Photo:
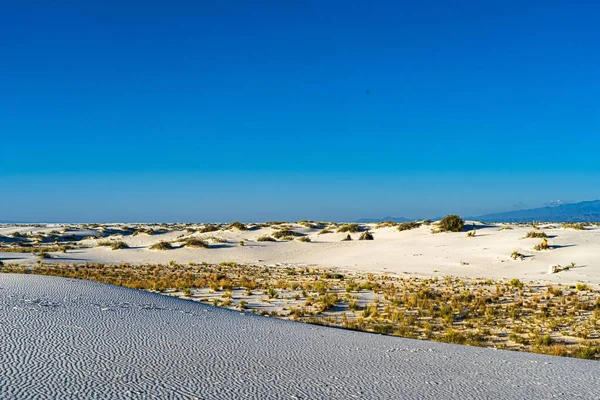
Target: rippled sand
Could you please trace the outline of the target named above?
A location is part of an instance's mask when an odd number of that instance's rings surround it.
[[[422,399],[461,398],[575,398],[600,399],[600,363],[588,361],[426,342],[302,324],[250,315],[150,293],[88,282],[41,276],[0,274],[0,399],[45,398],[225,398],[418,398]]]

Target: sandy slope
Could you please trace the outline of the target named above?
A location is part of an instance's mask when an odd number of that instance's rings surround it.
[[[308,325],[250,315],[150,293],[87,282],[40,276],[0,274],[0,334],[2,349],[0,353],[0,399],[45,398],[83,399],[96,398],[297,398],[415,398],[426,399],[457,398],[600,399],[600,366],[597,362],[426,342]]]
[[[130,244],[130,249],[113,251],[105,247],[98,247],[71,251],[66,254],[56,254],[56,259],[69,262],[142,263],[166,263],[172,260],[183,263],[204,261],[212,263],[231,261],[256,264],[307,265],[334,267],[342,269],[396,273],[411,273],[425,275],[446,275],[499,278],[515,278],[570,283],[579,281],[600,284],[600,228],[596,227],[581,231],[566,229],[541,227],[550,236],[549,242],[554,250],[536,252],[532,249],[541,239],[522,239],[533,228],[514,226],[512,230],[500,230],[501,225],[485,227],[479,224],[476,237],[467,238],[465,233],[448,233],[432,234],[429,225],[414,230],[399,232],[394,228],[370,228],[376,239],[372,241],[357,241],[358,233],[351,235],[355,240],[348,242],[340,241],[347,234],[335,233],[319,235],[319,229],[311,229],[293,224],[292,229],[310,237],[313,242],[303,243],[297,241],[255,242],[258,237],[271,234],[275,231],[270,227],[247,231],[227,230],[202,234],[194,233],[195,237],[215,237],[227,241],[223,244],[211,240],[211,249],[197,249],[181,248],[165,251],[151,251],[147,247],[161,240],[174,240],[181,236],[190,236],[186,231],[172,231],[160,234],[114,237]],[[0,260],[36,262],[36,258],[27,254],[0,253]],[[548,275],[548,266],[555,264],[565,265],[572,262],[576,263],[576,268],[556,274]],[[527,256],[524,260],[514,260],[509,257],[515,249]],[[15,227],[0,228],[0,234],[8,235]],[[21,231],[54,229],[18,227]],[[93,247],[98,240],[84,240],[83,242]],[[82,237],[95,233],[88,230],[77,234]],[[239,246],[239,240],[245,241],[245,246]]]

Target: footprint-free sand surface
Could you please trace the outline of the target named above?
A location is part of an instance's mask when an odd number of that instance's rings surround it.
[[[412,340],[303,324],[251,315],[161,295],[91,282],[43,276],[0,274],[0,399],[44,398],[83,399],[102,398],[155,398],[210,399],[254,398],[311,399],[338,398],[499,399],[600,398],[600,364],[596,362]]]

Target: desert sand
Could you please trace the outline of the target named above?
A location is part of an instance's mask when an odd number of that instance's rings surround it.
[[[258,242],[257,238],[274,235],[278,226],[248,225],[248,231],[225,227],[214,232],[198,233],[202,225],[172,226],[151,226],[157,233],[132,235],[132,231],[120,231],[121,224],[90,227],[55,224],[37,226],[17,225],[0,226],[0,242],[7,246],[23,239],[10,237],[15,231],[31,235],[45,235],[42,241],[48,245],[58,237],[61,241],[72,240],[80,247],[63,253],[52,253],[52,262],[84,263],[88,262],[141,264],[146,263],[158,264],[173,261],[178,263],[203,262],[214,264],[225,261],[257,265],[333,267],[344,270],[393,274],[410,274],[426,276],[447,276],[504,279],[517,278],[526,281],[545,281],[557,283],[572,283],[579,282],[600,284],[600,227],[591,224],[584,230],[563,229],[560,224],[542,224],[537,231],[547,233],[550,250],[537,251],[532,248],[542,240],[523,238],[527,233],[533,230],[532,226],[498,224],[488,225],[468,221],[466,230],[476,229],[475,237],[467,237],[466,232],[432,234],[432,226],[424,225],[413,230],[399,231],[394,227],[378,227],[374,224],[362,224],[362,229],[372,232],[374,241],[357,241],[361,233],[351,233],[352,241],[341,241],[348,233],[337,233],[335,227],[330,229],[333,233],[319,234],[323,226],[309,228],[299,224],[287,224],[289,229],[312,240],[308,242],[298,242],[299,237],[273,242]],[[39,258],[27,253],[7,253],[0,250],[0,262],[35,263]],[[205,239],[210,248],[188,248],[181,246],[183,240],[190,237]],[[120,240],[129,245],[128,249],[114,250],[97,244],[107,240]],[[149,250],[150,246],[161,241],[171,241],[175,248],[163,251]],[[574,267],[556,274],[548,273],[551,265],[565,266],[573,262]],[[523,254],[523,260],[510,258],[514,250]],[[149,229],[144,225],[130,226],[134,228]],[[84,239],[96,235],[104,237],[93,239]]]
[[[419,398],[423,399],[462,398],[548,399],[553,398],[596,399],[600,397],[600,368],[597,362],[412,340],[296,323],[242,313],[146,292],[70,279],[25,275],[0,274],[0,334],[3,350],[0,354],[0,398],[5,399],[36,398],[198,398],[284,398],[288,399],[329,398]]]

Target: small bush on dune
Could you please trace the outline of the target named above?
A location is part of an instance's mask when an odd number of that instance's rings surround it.
[[[208,248],[209,244],[204,240],[196,238],[189,238],[185,241],[184,245],[185,247],[196,248]]]
[[[299,233],[292,230],[287,229],[283,229],[273,233],[272,236],[278,239],[283,239],[281,238],[290,237],[301,236],[303,235]]]
[[[169,250],[173,248],[170,242],[161,241],[159,242],[154,244],[148,249],[155,250]]]
[[[546,238],[548,237],[546,233],[544,232],[531,231],[526,234],[525,238]]]
[[[522,260],[524,259],[524,255],[520,253],[516,250],[512,252],[511,257],[512,258],[515,260],[518,258]]]
[[[498,230],[500,231],[509,230],[513,230],[513,228],[509,226],[503,226]]]
[[[129,248],[129,245],[126,243],[122,241],[115,241],[111,243],[110,248],[113,250],[125,249]]]
[[[474,229],[472,230],[467,233],[467,237],[475,237],[476,235],[476,229]]]
[[[256,241],[260,242],[264,242],[269,241],[274,242],[277,240],[270,236],[262,236],[256,239],[258,240]]]
[[[301,237],[297,239],[298,241],[303,242],[311,242],[311,239],[307,236],[303,236],[305,237]]]
[[[372,234],[368,231],[366,231],[360,235],[359,240],[374,240],[374,238]]]
[[[108,247],[112,246],[112,242],[108,240],[103,240],[105,241],[101,241],[97,242],[97,246],[102,247]]]
[[[549,250],[550,248],[550,247],[546,238],[544,238],[543,241],[535,246],[534,245],[534,250],[538,251],[545,250]]]
[[[447,215],[440,221],[438,225],[438,229],[442,232],[461,232],[464,228],[464,220],[457,215]]]
[[[421,223],[414,221],[412,222],[403,222],[399,224],[398,225],[397,230],[400,231],[405,231],[415,229],[420,227],[421,225]]]
[[[337,231],[339,233],[355,233],[360,232],[361,229],[358,223],[349,223],[349,224],[345,224],[339,227]]]
[[[247,229],[246,225],[238,221],[235,221],[228,225],[228,229],[236,229],[242,231],[248,230]]]
[[[334,232],[326,228],[324,229],[322,229],[318,234],[318,235],[332,233]]]
[[[352,241],[352,238],[350,234],[349,234],[343,239],[341,240],[343,241]]]
[[[198,230],[199,233],[205,233],[217,231],[219,230],[219,227],[215,225],[211,224],[207,224]]]
[[[563,223],[562,225],[563,229],[568,229],[581,230],[585,230],[585,225],[582,223]]]
[[[394,227],[398,225],[398,223],[394,221],[382,221],[376,224],[376,229],[388,227]]]

